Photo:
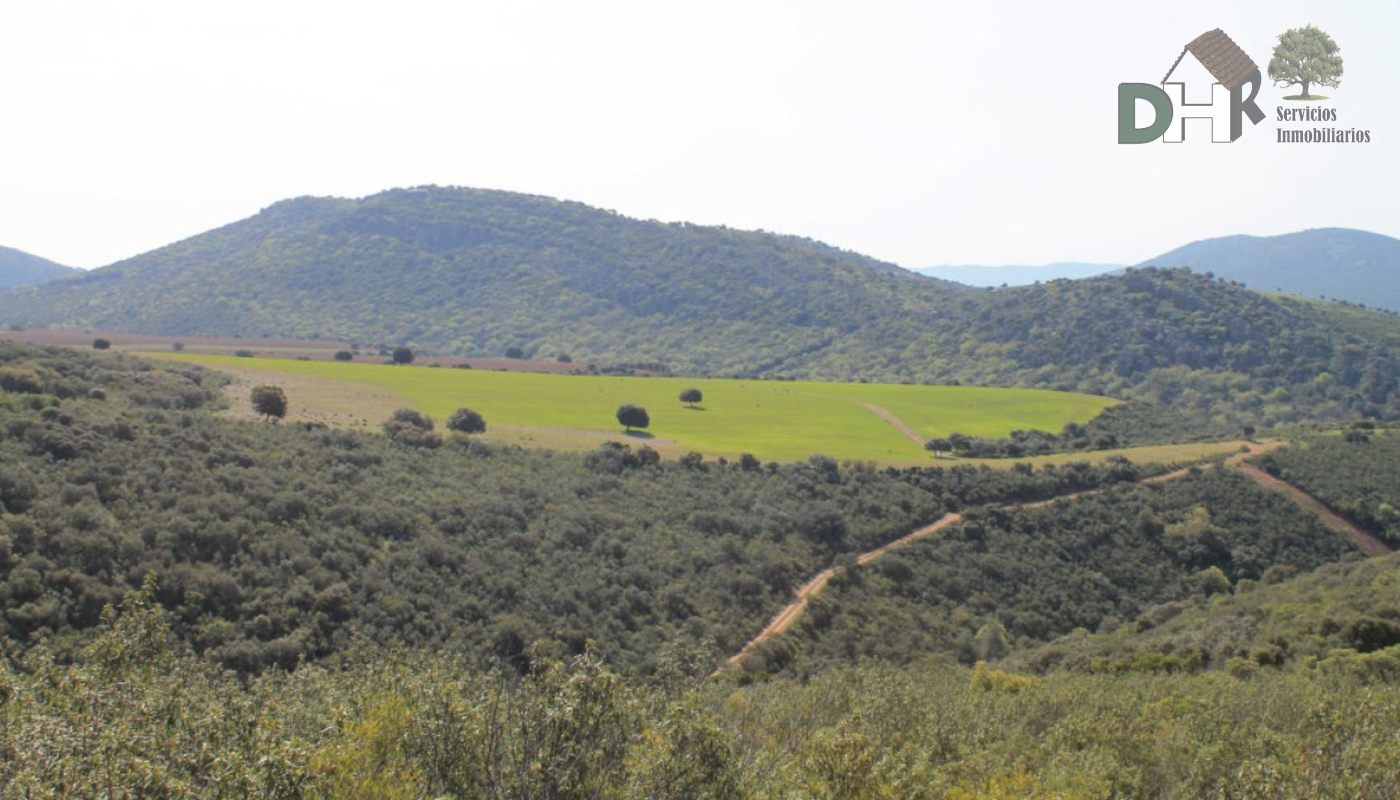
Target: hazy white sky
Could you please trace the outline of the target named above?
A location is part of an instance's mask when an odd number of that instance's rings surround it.
[[[1095,2],[670,2],[251,0],[229,3],[150,0],[12,0],[1,7],[0,243],[79,267],[101,266],[247,216],[280,199],[302,195],[360,196],[395,187],[434,183],[504,189],[574,199],[634,216],[801,234],[911,267],[942,263],[1136,262],[1191,240],[1235,233],[1270,234],[1321,226],[1357,227],[1400,237],[1400,104],[1393,99],[1400,74],[1400,4],[1394,0],[1125,3]],[[1291,90],[1266,83],[1257,100],[1268,117],[1233,144],[1210,144],[1207,131],[1189,127],[1186,144],[1117,145],[1116,92],[1119,82],[1158,83],[1189,40],[1220,26],[1265,70],[1280,32],[1312,23],[1328,32],[1340,44],[1346,74],[1326,105],[1338,109],[1336,127],[1370,129],[1370,144],[1278,144],[1275,109]]]

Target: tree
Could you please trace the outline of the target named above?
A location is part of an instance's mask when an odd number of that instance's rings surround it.
[[[431,418],[411,408],[402,408],[395,411],[390,420],[383,424],[383,431],[390,440],[400,445],[429,449],[441,446],[441,438],[433,432],[434,423]]]
[[[703,397],[702,392],[698,389],[692,388],[688,388],[681,393],[679,398],[681,401],[690,405],[693,409],[695,404],[701,402]]]
[[[281,419],[285,417],[288,409],[288,402],[284,391],[281,387],[273,385],[260,385],[253,388],[251,394],[251,402],[254,410],[270,421],[274,418]]]
[[[479,433],[486,431],[486,424],[481,414],[469,408],[458,408],[449,418],[447,424],[448,429],[466,434]]]
[[[616,413],[617,420],[624,426],[630,434],[632,428],[645,428],[649,426],[649,416],[645,408],[629,403],[619,407]]]
[[[1286,86],[1299,83],[1302,87],[1301,99],[1309,99],[1309,87],[1314,84],[1337,88],[1343,73],[1342,58],[1337,54],[1340,48],[1326,33],[1312,25],[1297,29],[1290,29],[1280,36],[1268,68],[1268,75],[1275,84]]]
[[[517,346],[511,346],[505,352],[505,357],[512,359],[523,359],[525,356],[524,350]]]
[[[415,357],[413,351],[409,348],[405,346],[401,346],[394,349],[391,357],[394,364],[405,365],[412,363]]]
[[[348,350],[339,350],[334,355],[334,359],[338,361],[349,361],[353,360],[353,353]]]
[[[103,338],[95,338],[92,343],[92,347],[97,350],[106,350],[110,348],[111,344],[110,340]]]

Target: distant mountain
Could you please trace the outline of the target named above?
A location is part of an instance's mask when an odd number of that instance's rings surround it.
[[[1372,232],[1340,228],[1322,228],[1269,237],[1237,235],[1194,242],[1143,262],[1139,266],[1177,267],[1188,266],[1197,272],[1212,272],[1218,277],[1241,282],[1253,289],[1343,300],[1377,308],[1400,312],[1400,240]]]
[[[919,274],[976,287],[1019,286],[1060,279],[1081,279],[1123,270],[1123,265],[1076,262],[1058,262],[1044,265],[1013,265],[995,266],[973,265],[944,265],[914,269]]]
[[[143,255],[55,283],[0,292],[0,322],[159,334],[333,338],[372,344],[408,344],[430,354],[483,356],[519,347],[531,358],[569,353],[575,363],[661,364],[687,374],[1046,387],[1163,402],[1185,411],[1206,412],[1219,425],[1370,415],[1400,418],[1400,318],[1264,295],[1184,270],[1134,270],[1125,274],[1002,289],[977,289],[928,277],[808,239],[687,224],[637,220],[577,203],[498,191],[429,187],[395,190],[359,199],[302,198],[280,202],[252,217]]]
[[[13,248],[0,247],[0,288],[5,288],[38,284],[83,271],[75,268],[64,266]]]

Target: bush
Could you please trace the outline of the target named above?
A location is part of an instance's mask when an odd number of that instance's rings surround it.
[[[395,411],[391,419],[383,424],[383,431],[390,440],[403,446],[430,449],[439,447],[442,442],[441,438],[433,432],[434,423],[431,418],[413,409],[405,408]]]
[[[401,346],[394,349],[391,357],[394,364],[403,365],[411,364],[415,358],[415,354],[410,348]]]
[[[338,361],[345,361],[347,362],[353,360],[354,356],[352,352],[348,350],[339,350],[334,355],[334,359]]]
[[[108,350],[111,346],[110,340],[103,338],[97,338],[93,340],[92,345],[93,349],[98,350]]]
[[[486,424],[481,414],[469,408],[458,408],[450,417],[447,423],[447,429],[466,434],[480,433],[486,431]]]

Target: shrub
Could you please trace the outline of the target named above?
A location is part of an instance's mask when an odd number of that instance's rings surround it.
[[[458,408],[449,418],[447,425],[448,429],[454,431],[466,434],[480,433],[486,431],[486,424],[481,414],[469,408]]]

